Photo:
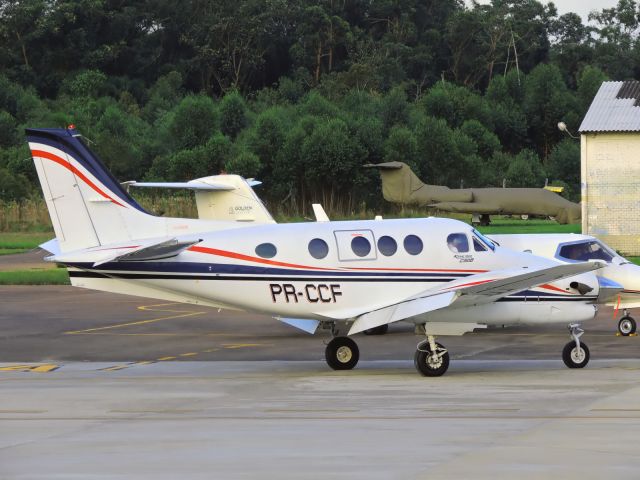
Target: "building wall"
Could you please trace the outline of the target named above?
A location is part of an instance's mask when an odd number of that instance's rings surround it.
[[[640,132],[622,133],[586,133],[581,135],[582,222],[582,233],[596,236],[612,247],[626,255],[640,255]]]

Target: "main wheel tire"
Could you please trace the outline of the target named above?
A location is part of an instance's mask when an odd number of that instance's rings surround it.
[[[449,366],[449,354],[445,350],[445,353],[439,357],[433,354],[427,342],[425,342],[419,346],[414,355],[414,364],[417,370],[422,376],[433,377],[442,376],[447,370]],[[443,345],[436,343],[437,350],[444,349]]]
[[[389,324],[385,324],[380,326],[364,330],[363,334],[368,335],[383,335],[387,333],[389,328]]]
[[[632,317],[628,316],[624,316],[619,320],[618,325],[618,332],[623,336],[628,336],[632,334],[636,333],[636,322]]]
[[[584,368],[588,364],[590,357],[590,353],[588,347],[584,342],[580,342],[580,349],[578,350],[574,341],[571,341],[565,345],[562,354],[563,361],[568,368]]]
[[[327,364],[334,370],[349,370],[354,368],[358,362],[359,358],[359,349],[356,343],[351,339],[347,337],[335,337],[328,344],[325,351],[325,356]]]

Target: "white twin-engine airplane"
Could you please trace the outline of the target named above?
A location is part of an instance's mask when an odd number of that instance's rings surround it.
[[[582,368],[589,362],[589,350],[581,339],[580,323],[594,318],[599,295],[612,295],[610,290],[600,288],[594,271],[604,266],[600,261],[567,264],[498,246],[471,227],[459,221],[437,218],[276,224],[266,224],[155,217],[145,212],[125,191],[73,129],[27,129],[28,141],[57,238],[42,246],[53,254],[48,260],[67,265],[72,285],[99,290],[230,309],[264,312],[310,333],[326,329],[334,336],[326,348],[326,361],[333,370],[351,369],[358,363],[359,349],[349,335],[401,321],[411,322],[427,338],[416,347],[415,366],[423,376],[441,376],[449,366],[449,352],[436,341],[436,335],[460,335],[486,326],[568,324],[572,340],[564,348],[562,358],[569,368]]]

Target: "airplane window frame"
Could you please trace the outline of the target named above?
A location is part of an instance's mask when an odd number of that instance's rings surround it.
[[[308,251],[311,256],[316,259],[319,260],[326,258],[329,252],[329,247],[328,242],[320,238],[314,238],[308,242]],[[323,255],[318,255],[318,248],[322,248]],[[318,245],[317,247],[313,247],[312,244]],[[319,245],[321,241],[322,245]]]
[[[564,262],[576,263],[580,263],[592,260],[601,260],[608,264],[611,264],[615,258],[620,256],[596,239],[584,239],[568,242],[559,243],[554,256],[555,258]],[[565,256],[561,253],[563,249],[569,246],[584,244],[593,244],[595,243],[611,258],[607,260],[600,258],[590,258],[585,260],[579,259],[575,259]]]
[[[384,235],[378,238],[377,243],[378,251],[383,255],[387,257],[392,256],[397,253],[398,247],[397,241],[392,237],[388,235]],[[388,249],[392,246],[392,250]],[[388,243],[390,239],[391,243]],[[385,242],[385,244],[382,243]]]
[[[421,254],[424,248],[424,244],[421,238],[414,234],[410,234],[405,236],[403,243],[404,250],[410,255],[415,256]],[[417,250],[410,242],[416,241],[418,242],[414,245],[418,247]]]
[[[254,251],[257,256],[261,258],[268,259],[274,258],[277,254],[277,247],[272,243],[268,242],[264,242],[256,246]],[[260,252],[265,248],[273,248],[268,252]]]
[[[361,235],[357,235],[352,238],[350,245],[352,252],[357,256],[361,258],[367,257],[372,251],[372,246],[370,240],[365,237]],[[354,247],[354,243],[359,242],[361,240],[365,242],[367,247],[366,252],[357,250],[361,247]]]
[[[470,248],[468,236],[463,232],[453,232],[455,233],[450,233],[447,237],[446,241],[448,249],[453,253],[470,253]],[[453,242],[455,238],[464,238],[466,249],[462,250],[458,249],[454,250],[453,246]]]
[[[472,235],[476,236],[479,240],[487,246],[491,251],[495,251],[496,246],[496,242],[492,241],[491,239],[484,235],[476,229],[472,229]]]
[[[474,249],[473,248],[474,252],[485,252],[489,251],[488,247],[480,240],[474,235],[472,237],[472,241]]]

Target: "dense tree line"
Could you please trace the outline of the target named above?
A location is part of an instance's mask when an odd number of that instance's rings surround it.
[[[381,204],[377,174],[361,165],[396,159],[410,164],[425,181],[453,186],[543,186],[545,179],[566,184],[570,197],[577,195],[579,182],[579,144],[562,136],[555,126],[562,120],[575,132],[602,80],[638,78],[640,71],[640,13],[635,0],[621,0],[615,8],[592,12],[589,25],[576,14],[558,15],[552,3],[544,5],[535,0],[493,0],[491,4],[466,6],[461,0],[245,0],[241,2],[190,0],[1,0],[0,11],[0,199],[19,199],[34,193],[35,175],[22,133],[24,127],[76,124],[119,179],[185,180],[225,171],[258,177],[266,183],[261,195],[298,212],[319,200],[330,209],[344,211]]]

